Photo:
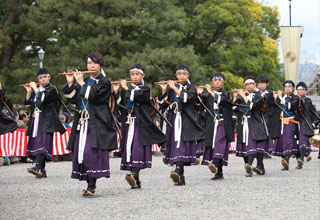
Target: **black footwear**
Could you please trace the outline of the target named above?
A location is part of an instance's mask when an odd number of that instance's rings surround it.
[[[282,160],[281,165],[282,163],[283,169],[281,170],[289,170],[289,162],[288,164],[287,160],[283,159]]]
[[[180,177],[179,174],[174,171],[172,171],[170,175],[170,177],[173,181],[176,186],[180,181]]]
[[[213,172],[214,174],[218,172],[218,170],[216,166],[212,163],[210,163],[208,167],[212,174]]]
[[[182,174],[182,176],[180,176],[180,181],[176,184],[174,185],[179,186],[184,186],[185,184],[185,178]]]
[[[36,178],[46,178],[47,177],[46,170],[44,169],[42,170],[41,171],[42,175],[40,176],[36,176]]]
[[[263,175],[263,173],[262,169],[260,169],[256,167],[254,167],[253,170],[256,174],[261,175]]]
[[[215,176],[210,179],[213,180],[223,180],[224,179],[223,175],[220,175],[216,174]]]
[[[134,177],[133,174],[127,174],[125,177],[125,179],[131,187],[133,189],[139,188],[138,187],[137,182]]]
[[[302,169],[303,168],[302,165],[298,164],[296,168],[297,169]]]
[[[84,190],[82,196],[91,196],[91,197],[96,195],[96,188],[88,187],[86,187],[88,188]]]
[[[39,169],[35,166],[31,168],[27,168],[27,171],[32,174],[38,176],[42,176],[42,174],[40,170],[41,169]]]

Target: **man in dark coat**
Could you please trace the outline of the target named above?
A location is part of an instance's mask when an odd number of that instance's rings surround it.
[[[66,75],[68,84],[64,89],[65,96],[70,103],[75,104],[78,111],[75,115],[72,129],[67,148],[73,151],[73,163],[72,178],[88,181],[88,187],[83,191],[83,196],[96,196],[96,182],[97,178],[105,177],[110,178],[109,157],[109,151],[117,148],[117,138],[115,122],[108,104],[109,98],[111,94],[111,81],[106,77],[102,68],[104,63],[103,56],[97,52],[92,52],[86,57],[85,62],[88,70],[93,71],[87,79],[83,79],[83,74],[76,70],[73,75]]]
[[[211,85],[207,84],[206,86],[207,92],[201,96],[204,105],[210,110],[211,114],[206,111],[205,130],[205,134],[206,138],[205,143],[205,150],[202,163],[204,165],[208,165],[211,172],[216,175],[211,180],[220,180],[224,179],[222,167],[228,165],[228,161],[229,149],[230,142],[234,142],[234,126],[232,116],[232,107],[230,97],[230,93],[221,89],[225,81],[225,77],[223,73],[218,72],[213,74],[211,78],[213,89],[211,89]]]
[[[4,112],[7,110],[3,109],[5,100],[4,94],[3,92],[1,82],[0,84],[0,121],[0,135],[15,131],[18,127],[17,123],[16,122],[13,118],[6,113]]]
[[[123,141],[121,141],[122,158],[121,163],[121,170],[127,170],[132,172],[124,177],[131,187],[132,189],[141,188],[141,182],[139,178],[140,169],[151,168],[152,162],[152,145],[156,144],[159,146],[163,145],[166,141],[166,137],[153,121],[150,114],[150,88],[144,85],[145,68],[140,64],[132,65],[129,70],[131,80],[134,82],[128,86],[127,81],[123,80],[121,82],[122,89],[119,95],[119,84],[114,86],[114,91],[117,97],[117,102],[120,107]]]
[[[195,102],[196,104],[197,94],[196,87],[190,83],[189,79],[190,73],[189,68],[185,65],[180,64],[176,68],[176,77],[178,81],[174,81],[170,80],[160,84],[162,91],[158,98],[159,102],[161,103],[160,108],[166,111],[168,120],[172,123],[172,129],[167,125],[163,125],[164,130],[168,133],[169,139],[166,145],[166,150],[164,153],[164,161],[172,166],[176,165],[175,171],[172,171],[170,176],[176,186],[180,186],[185,185],[184,166],[188,166],[196,162],[196,155],[197,143],[205,140],[204,131],[199,124],[196,117]]]
[[[27,133],[29,139],[27,149],[27,154],[30,156],[36,156],[35,160],[36,164],[33,168],[28,168],[28,172],[37,176],[38,177],[47,177],[45,166],[45,160],[52,160],[52,156],[53,138],[54,132],[59,132],[62,134],[66,131],[59,119],[56,107],[58,100],[58,95],[56,87],[50,84],[50,73],[46,68],[42,68],[37,71],[37,78],[40,85],[37,89],[36,83],[32,82],[24,86],[26,89],[27,93],[24,104],[30,107],[32,118],[29,122]]]
[[[262,96],[255,89],[256,84],[252,76],[248,76],[244,78],[244,84],[245,90],[234,90],[234,102],[242,106],[236,106],[235,110],[238,114],[237,133],[237,140],[236,155],[244,158],[245,163],[246,177],[252,177],[252,170],[253,172],[252,164],[255,157],[257,158],[257,165],[253,170],[258,174],[263,175],[265,171],[263,163],[263,158],[266,152],[265,147],[265,142],[268,138],[267,133],[267,128],[265,124],[262,116],[261,111],[263,104]]]

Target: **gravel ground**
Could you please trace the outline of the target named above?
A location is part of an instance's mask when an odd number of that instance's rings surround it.
[[[290,171],[281,171],[281,159],[276,157],[265,161],[266,175],[262,176],[255,175],[251,178],[244,177],[244,166],[242,158],[238,158],[230,154],[229,166],[224,168],[225,180],[216,182],[209,179],[212,177],[206,166],[199,165],[185,168],[186,186],[174,187],[169,175],[172,168],[163,164],[161,157],[153,157],[153,168],[141,171],[140,177],[142,184],[142,189],[132,191],[124,179],[126,172],[119,170],[120,164],[120,158],[110,158],[111,174],[111,179],[102,178],[97,181],[97,196],[93,198],[83,198],[80,193],[86,184],[70,178],[71,172],[71,162],[47,163],[48,179],[37,179],[25,170],[32,164],[20,164],[0,167],[0,187],[1,191],[0,204],[0,219],[180,219],[268,219],[320,219],[320,192],[319,185],[320,177],[319,173],[320,161],[317,157],[317,153],[312,153],[313,160],[305,164],[302,170],[293,169],[296,165],[295,159],[291,159]]]

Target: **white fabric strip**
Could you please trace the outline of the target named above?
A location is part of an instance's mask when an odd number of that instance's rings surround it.
[[[254,83],[256,82],[252,79],[247,79],[244,83],[245,84]]]
[[[79,146],[78,153],[78,162],[80,165],[83,161],[83,158],[84,152],[87,136],[88,124],[89,114],[85,105],[85,109],[81,112],[80,125],[81,126],[80,129]]]
[[[45,95],[43,91],[41,98],[41,102],[43,102],[45,98]]]
[[[247,144],[245,145],[247,146],[248,144],[249,132],[248,117],[244,115],[243,116],[242,120],[243,130],[243,143]]]
[[[37,137],[37,135],[39,123],[40,112],[42,112],[37,108],[35,108],[34,115],[35,119],[34,120],[34,124],[32,137]]]
[[[126,162],[130,162],[131,154],[131,150],[133,141],[134,133],[134,129],[135,117],[133,117],[132,120],[129,125],[127,140],[126,145]]]
[[[84,98],[88,100],[91,88],[91,86],[87,86],[87,87]]]
[[[142,69],[134,68],[129,70],[131,71],[130,72],[136,71],[142,73],[140,74],[144,74],[144,71]]]
[[[213,135],[212,148],[213,150],[215,146],[215,142],[217,131],[218,126],[219,122],[218,120],[214,120],[214,124]]]
[[[183,97],[183,102],[186,103],[187,101],[187,94],[188,93],[184,92]]]
[[[130,101],[134,102],[132,101],[134,101],[134,97],[135,89],[133,89],[132,91],[131,89],[130,97]]]
[[[180,148],[181,133],[182,131],[182,121],[181,112],[177,112],[176,115],[174,127],[175,136],[175,140],[177,143],[177,148]]]
[[[66,99],[67,98],[71,98],[69,99],[74,98],[72,97],[76,94],[76,90],[74,90],[69,94],[65,94]]]

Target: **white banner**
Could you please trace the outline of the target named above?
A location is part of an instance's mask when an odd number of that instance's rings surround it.
[[[283,55],[285,74],[285,79],[294,81],[296,85],[297,83],[297,77],[299,68],[300,52],[300,47],[302,28],[301,26],[282,26],[281,28],[280,26],[281,33],[282,45]]]

